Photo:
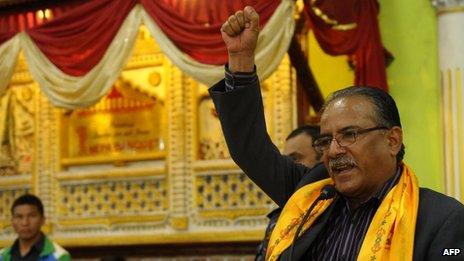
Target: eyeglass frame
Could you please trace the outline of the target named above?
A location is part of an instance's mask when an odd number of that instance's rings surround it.
[[[312,143],[313,148],[319,153],[322,154],[329,149],[334,139],[340,147],[344,148],[353,145],[358,140],[358,136],[364,134],[377,130],[387,130],[391,129],[385,126],[377,126],[375,127],[365,129],[359,128],[361,129],[355,129],[345,130],[339,133],[338,133],[330,138],[330,135],[326,135],[318,138]],[[343,132],[354,132],[354,141],[348,144],[342,145],[339,140],[340,139],[335,136],[338,136],[346,134],[348,134]],[[321,149],[321,146],[317,144],[320,140],[325,138],[330,139],[330,143],[329,141],[325,149]]]

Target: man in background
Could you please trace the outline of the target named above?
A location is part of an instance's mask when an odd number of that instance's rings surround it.
[[[320,131],[319,126],[311,125],[305,125],[300,127],[299,127],[291,132],[286,139],[283,154],[292,158],[294,162],[299,163],[306,166],[310,168],[314,166],[321,159],[321,154],[315,151],[312,145],[314,140],[316,140],[319,136]]]
[[[315,164],[319,162],[322,155],[313,148],[313,141],[319,137],[320,131],[319,126],[313,125],[305,125],[297,128],[290,133],[287,137],[283,152],[283,154],[291,158],[295,162],[303,165],[311,169]],[[267,216],[269,219],[269,223],[265,231],[264,239],[258,247],[258,251],[255,260],[258,261],[265,260],[266,252],[270,237],[282,210],[283,209],[279,207],[270,212]]]
[[[12,225],[18,236],[12,246],[0,250],[0,261],[35,260],[41,260],[54,261],[52,260],[65,261],[72,259],[67,251],[44,235],[41,229],[45,222],[44,208],[40,198],[30,194],[25,194],[16,199],[11,207],[12,219]]]

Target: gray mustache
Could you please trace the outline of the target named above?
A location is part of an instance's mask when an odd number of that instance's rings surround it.
[[[336,169],[342,166],[357,166],[357,164],[354,159],[351,158],[346,156],[342,156],[334,159],[330,159],[329,162],[329,168],[332,170]]]

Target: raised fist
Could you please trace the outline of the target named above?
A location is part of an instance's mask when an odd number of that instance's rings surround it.
[[[226,45],[229,56],[229,69],[233,72],[251,72],[254,67],[254,54],[259,33],[259,16],[255,10],[252,7],[248,6],[241,10],[230,16],[226,22],[222,25],[221,30],[222,37]]]

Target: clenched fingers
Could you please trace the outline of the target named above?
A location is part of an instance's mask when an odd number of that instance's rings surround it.
[[[239,22],[236,16],[235,15],[231,15],[227,21],[230,27],[234,33],[234,35],[239,35],[244,28],[240,26]]]
[[[243,11],[240,10],[235,13],[235,17],[237,18],[240,28],[244,28],[245,26],[245,19]]]
[[[240,35],[244,29],[249,29],[255,32],[259,32],[259,16],[257,12],[250,6],[246,6],[243,10],[238,10],[235,14],[230,16],[225,23],[221,26],[221,31],[228,35],[230,37],[234,37]]]
[[[246,27],[256,31],[259,31],[259,16],[257,12],[250,6],[246,6],[243,11],[246,25]]]

